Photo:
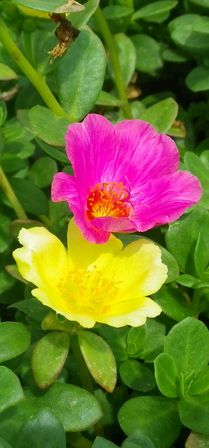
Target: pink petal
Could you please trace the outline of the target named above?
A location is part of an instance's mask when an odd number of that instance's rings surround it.
[[[76,211],[74,215],[74,218],[76,223],[87,240],[93,243],[97,243],[99,244],[107,242],[110,236],[110,231],[106,230],[102,226],[99,228],[93,226],[91,221],[88,221],[85,217],[85,215],[81,212]]]
[[[67,130],[66,139],[67,148],[66,149],[68,157],[72,164],[74,170],[75,178],[81,197],[86,200],[86,195],[91,187],[97,183],[101,182],[104,174],[108,169],[109,164],[111,164],[113,159],[115,148],[114,125],[101,115],[91,114],[85,118],[83,122],[70,125]]]
[[[149,182],[139,187],[132,191],[132,202],[134,209],[134,216],[133,220],[137,227],[138,231],[145,231],[155,226],[171,222],[177,219],[190,207],[199,201],[202,193],[201,185],[199,181],[196,177],[185,171],[179,171],[168,176],[164,176],[157,179],[153,179]]]
[[[51,195],[52,201],[56,202],[63,201],[67,201],[68,204],[70,208],[79,208],[79,206],[82,210],[82,206],[76,187],[74,177],[66,173],[62,172],[56,174],[55,175],[52,182],[51,189]]]
[[[91,225],[101,231],[103,229],[109,232],[134,232],[136,229],[137,231],[136,227],[133,222],[128,218],[118,218],[106,217],[102,217],[100,218],[96,218],[91,220]]]
[[[115,125],[115,129],[118,152],[117,153],[117,159],[115,159],[115,174],[123,176],[123,173],[129,181],[131,185],[135,184],[137,180],[142,183],[154,177],[172,173],[175,172],[179,164],[179,156],[177,148],[173,140],[167,136],[159,133],[149,124],[140,120],[125,120]]]

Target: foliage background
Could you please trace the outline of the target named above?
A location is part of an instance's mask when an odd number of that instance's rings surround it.
[[[47,13],[62,5],[63,1],[2,0],[0,4],[0,149],[0,267],[0,363],[0,448],[62,448],[66,447],[97,448],[168,448],[172,447],[209,448],[209,334],[208,329],[209,307],[209,107],[209,0],[165,0],[159,1],[135,0],[112,0],[103,1],[89,0],[84,11],[71,13],[68,17],[80,33],[62,57],[53,61],[48,52],[58,43],[55,33],[56,26]],[[31,286],[22,282],[15,267],[11,254],[17,243],[17,233],[22,226],[45,225],[64,241],[70,212],[64,203],[54,204],[50,202],[50,186],[53,175],[59,170],[70,171],[64,148],[64,135],[68,122],[81,120],[87,113],[93,111],[103,114],[114,122],[126,118],[139,118],[150,122],[160,131],[175,138],[181,157],[182,166],[200,178],[204,191],[201,202],[176,223],[147,232],[145,236],[152,239],[162,247],[163,259],[170,269],[167,283],[154,297],[164,310],[161,316],[142,327],[115,329],[99,324],[91,332],[81,331],[76,335],[79,330],[56,316],[30,297]],[[114,382],[110,367],[116,359],[118,371],[117,386],[111,394],[105,390]],[[125,243],[133,240],[138,235],[120,236]],[[97,355],[102,349],[103,357]]]

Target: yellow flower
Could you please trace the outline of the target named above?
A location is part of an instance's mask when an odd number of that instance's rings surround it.
[[[121,327],[126,325],[137,326],[143,325],[148,317],[154,317],[160,314],[162,308],[147,296],[157,292],[165,280],[167,275],[167,267],[162,263],[160,249],[152,242],[146,239],[140,238],[130,244],[124,249],[121,241],[112,235],[106,243],[97,245],[86,241],[72,219],[68,228],[68,251],[58,238],[42,227],[36,227],[29,229],[23,228],[19,234],[19,240],[23,247],[15,250],[13,254],[22,277],[36,285],[37,289],[32,289],[32,295],[44,304],[70,320],[76,321],[84,327],[91,328],[97,322],[104,323],[116,327]]]

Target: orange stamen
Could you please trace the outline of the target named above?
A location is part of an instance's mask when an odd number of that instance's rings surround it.
[[[98,183],[90,190],[89,195],[87,201],[87,208],[86,212],[88,219],[91,219],[103,217],[115,217],[113,218],[128,217],[132,209],[130,201],[130,197],[126,187],[122,182],[105,182],[103,183]]]

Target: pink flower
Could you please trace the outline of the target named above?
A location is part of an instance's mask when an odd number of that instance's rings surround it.
[[[177,148],[173,140],[166,135],[157,133],[151,125],[141,120],[125,120],[114,125],[101,115],[91,114],[85,118],[83,122],[70,125],[66,134],[67,154],[74,171],[74,176],[61,172],[55,175],[52,185],[52,198],[53,202],[66,201],[74,214],[76,222],[87,239],[92,242],[103,243],[107,241],[111,232],[143,232],[155,226],[175,221],[190,207],[200,200],[202,190],[198,178],[185,171],[178,171],[179,161],[179,156]]]

